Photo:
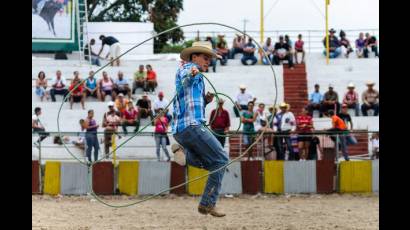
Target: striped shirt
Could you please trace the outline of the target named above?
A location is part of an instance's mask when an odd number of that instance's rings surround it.
[[[173,103],[173,109],[172,132],[174,134],[181,132],[187,127],[191,125],[199,125],[205,123],[205,108],[206,104],[205,95],[205,86],[203,76],[200,72],[194,77],[192,77],[191,72],[191,68],[195,66],[199,69],[197,65],[191,62],[187,62],[181,66],[177,71],[175,82],[176,88],[176,92],[177,96]]]

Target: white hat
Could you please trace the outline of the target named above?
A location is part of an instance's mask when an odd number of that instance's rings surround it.
[[[123,93],[119,93],[118,96],[120,97],[124,97],[124,94]]]
[[[355,88],[355,86],[352,82],[348,84],[347,88]]]
[[[109,106],[107,107],[113,106],[116,104],[112,101],[111,101],[110,102],[109,101],[107,105]]]
[[[242,84],[238,87],[241,89],[246,89],[246,85]]]
[[[370,80],[366,82],[366,85],[375,85],[375,82]]]
[[[282,102],[279,106],[281,108],[282,108],[286,107],[287,109],[288,105],[286,102]]]
[[[186,48],[182,50],[180,54],[180,58],[185,61],[189,61],[190,57],[191,54],[196,53],[201,53],[209,55],[216,59],[217,56],[215,52],[214,52],[212,48],[212,44],[209,42],[201,41],[197,41],[199,42],[194,42],[191,47]]]

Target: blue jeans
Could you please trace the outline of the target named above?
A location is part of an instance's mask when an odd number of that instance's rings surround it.
[[[341,149],[343,155],[345,160],[347,161],[349,160],[349,156],[347,151],[347,147],[348,143],[347,138],[348,135],[344,134],[339,134],[338,136],[339,142]]]
[[[352,134],[348,134],[346,137],[347,146],[348,145],[355,145],[359,142],[357,140]]]
[[[248,65],[247,62],[249,60],[251,60],[252,61],[251,65],[255,65],[257,61],[257,59],[254,55],[252,56],[247,56],[243,55],[241,59],[242,64],[244,65]]]
[[[335,49],[336,50],[330,52],[329,57],[330,58],[334,58],[338,57],[341,53],[341,48],[339,47]],[[326,48],[323,52],[323,53],[326,57]]]
[[[262,58],[263,56],[262,61],[264,65],[269,65],[269,62],[270,59],[271,63],[273,63],[272,59],[272,55],[266,55],[268,56],[269,60],[266,58],[263,54]]]
[[[226,165],[229,159],[227,154],[220,143],[210,131],[204,127],[196,125],[197,126],[190,126],[186,128],[181,132],[174,134],[175,140],[184,148],[186,157],[187,164],[197,167],[207,169],[205,170],[211,171],[215,170]],[[207,207],[211,207],[215,206],[217,200],[220,192],[225,169],[225,168],[209,175],[200,203],[200,204]]]
[[[166,147],[166,134],[155,134],[156,149],[156,153],[158,161],[160,161],[160,148],[162,147],[163,150],[169,161],[170,158],[169,153]]]
[[[234,59],[235,55],[235,54],[239,53],[243,53],[243,48],[231,48],[229,55],[229,59]]]
[[[94,161],[98,160],[98,156],[99,144],[97,134],[94,132],[86,132],[85,136],[86,140],[86,155],[90,163],[92,161],[91,158],[92,147],[93,149],[94,147]]]
[[[98,56],[91,55],[91,61],[92,65],[100,66],[100,61]]]

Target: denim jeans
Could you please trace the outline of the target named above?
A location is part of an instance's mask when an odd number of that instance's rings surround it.
[[[287,160],[295,160],[296,157],[294,152],[290,137],[290,132],[288,131],[283,131],[279,133],[278,134],[278,135],[282,135],[284,136],[280,136],[275,140],[277,141],[276,145],[278,146],[277,156],[277,160],[285,160],[285,151],[283,143],[284,140],[286,145],[289,152],[289,159]]]
[[[100,66],[100,61],[98,56],[91,55],[91,61],[92,65]]]
[[[86,155],[90,163],[92,161],[91,156],[92,148],[94,148],[94,161],[98,160],[98,156],[99,144],[97,134],[94,132],[86,132],[85,136],[87,145],[86,146]]]
[[[348,134],[346,137],[347,146],[348,145],[355,145],[359,142],[357,140],[352,134]]]
[[[160,134],[156,133],[155,135],[156,149],[156,153],[158,161],[160,161],[160,148],[162,147],[163,150],[169,161],[170,158],[169,153],[166,147],[166,134]]]
[[[254,55],[250,56],[247,56],[243,55],[241,59],[242,64],[244,65],[248,65],[247,61],[250,60],[252,61],[251,65],[255,65],[257,61],[257,59]]]
[[[349,156],[347,150],[347,138],[348,134],[339,134],[338,137],[340,138],[338,138],[341,149],[343,155],[345,160],[347,161],[349,160]]]
[[[271,54],[266,56],[268,56],[268,57],[267,59],[264,55],[262,58],[262,63],[265,65],[269,65],[270,64],[269,61],[270,59],[271,63],[273,63],[272,55]],[[268,59],[269,57],[269,60]]]
[[[368,107],[366,104],[362,104],[361,108],[362,112],[363,117],[364,116],[368,116],[368,113],[367,113],[369,109],[373,109],[374,111],[374,116],[378,116],[379,112],[379,105],[378,103],[376,104],[370,104]]]
[[[209,130],[202,126],[192,125],[180,132],[173,135],[175,139],[184,148],[186,157],[187,164],[197,167],[203,168],[209,171],[212,171],[224,166],[229,160],[227,154],[220,143]],[[200,204],[207,207],[212,207],[216,204],[221,188],[223,176],[224,176],[225,168],[209,175],[200,203]]]
[[[329,54],[329,58],[337,58],[341,53],[341,48],[340,47],[336,48],[333,52],[332,50]],[[323,52],[323,53],[326,57],[326,48]]]
[[[219,136],[214,134],[214,135],[221,144],[224,149],[224,147],[226,139],[226,137],[224,136]],[[225,135],[224,129],[213,129],[213,131],[217,134],[221,135]]]
[[[229,59],[234,59],[235,55],[235,54],[239,53],[243,53],[243,48],[232,48],[230,51],[229,55]]]

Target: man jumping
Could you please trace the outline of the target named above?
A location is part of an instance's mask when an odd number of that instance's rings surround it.
[[[180,55],[181,59],[185,62],[177,71],[175,83],[177,97],[173,104],[173,111],[172,132],[175,139],[180,145],[175,144],[171,147],[175,155],[175,161],[183,166],[187,163],[190,165],[212,171],[224,166],[228,161],[228,156],[219,142],[216,138],[208,129],[203,126],[205,122],[205,106],[213,100],[214,95],[209,92],[205,94],[205,88],[204,79],[202,73],[208,69],[211,59],[218,56],[212,50],[211,42],[194,42],[192,46],[184,49]],[[217,211],[215,207],[221,187],[222,180],[224,175],[225,168],[210,175],[206,184],[198,209],[201,214],[210,214],[216,217],[222,217],[226,214]]]

